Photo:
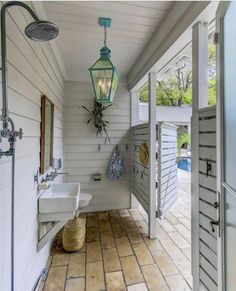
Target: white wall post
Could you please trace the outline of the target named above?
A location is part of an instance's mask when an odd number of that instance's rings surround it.
[[[131,91],[130,93],[131,105],[130,114],[131,118],[130,123],[131,121],[131,127],[136,125],[139,124],[139,95],[137,91]],[[139,207],[139,203],[135,196],[134,196],[131,191],[130,196],[130,205],[131,209],[138,209]],[[130,184],[132,183],[133,167],[132,162],[131,164],[131,180]],[[131,150],[133,146],[132,143],[132,136],[131,138]],[[132,185],[130,185],[131,190],[132,189]],[[131,152],[132,154],[132,149]]]
[[[131,101],[131,127],[136,125],[139,124],[139,95],[137,91],[131,91],[130,95]]]
[[[156,72],[150,72],[148,76],[149,98],[149,115],[148,119],[149,125],[149,164],[150,194],[149,217],[149,238],[156,238],[156,198],[157,200],[156,193],[156,140],[157,142],[156,133]]]
[[[199,290],[199,264],[200,266],[199,257],[199,184],[199,109],[208,106],[208,80],[207,76],[208,60],[208,25],[200,22],[194,25],[192,33],[192,60],[193,64],[192,73],[193,77],[192,94],[193,101],[192,99],[193,110],[191,126],[192,128],[191,140],[192,150],[192,167],[191,196],[192,194],[191,205],[192,241],[192,263],[193,285],[193,290]]]

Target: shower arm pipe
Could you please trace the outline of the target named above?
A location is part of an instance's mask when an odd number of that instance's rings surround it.
[[[1,66],[2,74],[2,117],[3,127],[2,131],[4,135],[7,135],[8,127],[8,123],[10,122],[12,127],[12,131],[14,131],[14,125],[13,121],[9,118],[8,101],[8,94],[7,89],[8,91],[7,60],[6,38],[6,12],[9,7],[16,6],[24,7],[37,22],[39,19],[32,9],[24,3],[16,1],[9,1],[2,6],[1,13],[1,54],[2,68]]]

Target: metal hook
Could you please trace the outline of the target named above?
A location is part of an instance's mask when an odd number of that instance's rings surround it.
[[[206,177],[210,176],[209,175],[209,171],[210,173],[212,169],[212,166],[207,157],[206,159]]]

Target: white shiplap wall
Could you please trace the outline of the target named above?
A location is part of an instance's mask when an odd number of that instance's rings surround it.
[[[65,82],[65,98],[64,121],[64,145],[65,171],[70,174],[65,178],[67,182],[80,182],[82,187],[82,192],[87,192],[92,194],[93,198],[89,206],[86,211],[104,210],[117,208],[125,208],[130,206],[130,191],[129,187],[130,181],[130,135],[129,131],[130,127],[130,98],[126,83],[125,81],[120,83],[115,97],[113,106],[105,112],[106,120],[110,121],[109,135],[112,142],[104,145],[105,137],[96,137],[96,131],[92,123],[87,126],[88,115],[85,110],[81,108],[81,104],[91,109],[94,107],[94,96],[91,83],[87,82]],[[125,176],[117,181],[112,181],[106,178],[106,174],[107,168],[112,152],[116,145],[118,145],[125,162]],[[102,182],[94,182],[91,177],[97,173],[101,173],[102,177]],[[98,148],[100,144],[100,152]]]
[[[16,143],[16,171],[15,194],[15,291],[26,291],[31,290],[40,272],[45,265],[49,252],[49,245],[45,247],[37,254],[37,237],[38,233],[37,214],[37,198],[36,186],[33,180],[34,173],[38,170],[39,166],[40,136],[40,125],[41,117],[40,113],[41,97],[42,92],[55,104],[55,120],[54,157],[62,157],[63,153],[63,90],[64,82],[63,77],[49,44],[47,43],[41,44],[30,41],[24,35],[24,29],[27,24],[32,21],[31,17],[20,8],[11,8],[7,17],[7,39],[9,75],[9,103],[10,115],[15,122],[16,128],[23,127],[24,138]],[[10,290],[10,208],[11,158],[4,157],[0,161],[0,290],[6,291]],[[6,142],[4,141],[0,146],[1,148],[6,149]],[[2,108],[2,101],[0,101],[0,108]]]

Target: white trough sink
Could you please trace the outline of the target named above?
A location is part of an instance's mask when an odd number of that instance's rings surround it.
[[[51,187],[44,192],[39,199],[39,213],[54,213],[67,212],[76,211],[78,208],[79,204],[80,184],[78,183],[59,183],[57,184],[52,184]]]

